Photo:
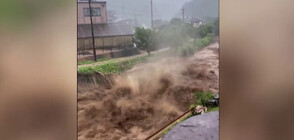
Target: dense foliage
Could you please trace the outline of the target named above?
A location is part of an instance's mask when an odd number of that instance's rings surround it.
[[[197,30],[197,34],[199,38],[203,38],[209,35],[214,33],[214,25],[212,24],[204,24],[200,26]]]
[[[194,108],[199,105],[204,106],[205,106],[208,107],[207,108],[209,112],[212,111],[217,111],[219,110],[219,106],[207,106],[206,105],[206,103],[210,100],[214,98],[214,96],[212,92],[196,92],[194,98],[195,96],[195,98],[194,102],[190,105],[190,109],[193,108]]]
[[[213,41],[213,37],[218,34],[218,19],[215,19],[214,22],[209,23],[200,25],[198,28],[193,27],[193,25],[188,23],[183,22],[180,18],[173,18],[168,24],[164,24],[156,28],[156,30],[147,29],[141,28],[136,28],[135,36],[134,40],[138,47],[145,50],[150,54],[150,50],[155,50],[159,48],[168,46],[172,48],[178,56],[189,56],[194,54],[194,52],[199,50],[204,47],[208,45]]]
[[[156,32],[154,30],[150,29],[148,29],[137,27],[135,30],[135,32],[134,41],[138,48],[145,50],[146,50],[149,55],[151,50],[155,50],[156,44]]]
[[[204,105],[204,103],[211,99],[215,98],[214,97],[212,92],[199,92],[195,93],[195,104],[200,105]]]
[[[208,34],[208,35],[202,38],[197,40],[196,45],[198,48],[202,48],[210,44],[213,40],[213,35],[212,34]]]

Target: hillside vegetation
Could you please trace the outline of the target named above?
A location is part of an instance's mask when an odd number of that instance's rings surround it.
[[[192,0],[184,5],[185,11],[186,16],[198,17],[208,22],[212,21],[213,20],[217,17],[218,17],[219,13],[219,0]],[[178,14],[180,14],[179,12]]]

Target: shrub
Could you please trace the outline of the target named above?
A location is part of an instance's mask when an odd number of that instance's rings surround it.
[[[200,49],[210,44],[213,40],[213,35],[211,34],[209,34],[203,38],[197,40],[196,43],[197,49]]]
[[[176,25],[180,25],[185,23],[179,18],[174,18],[170,20],[170,24]]]
[[[209,100],[213,99],[214,97],[213,93],[211,92],[196,92],[195,95],[195,103],[196,105],[200,105],[204,106],[205,103]]]
[[[214,96],[212,92],[196,92],[195,95],[195,99],[194,103],[190,105],[189,109],[192,109],[199,105],[207,107],[207,111],[210,112],[215,111],[219,111],[219,107],[218,105],[216,106],[208,104],[207,104],[209,100],[214,99]]]
[[[121,70],[121,68],[119,64],[117,63],[107,63],[105,64],[104,64],[97,66],[94,67],[95,71],[103,73],[119,73]]]
[[[79,68],[78,71],[78,72],[83,73],[87,73],[91,74],[95,72],[95,70],[91,67],[81,67],[83,68]]]
[[[107,63],[96,66],[90,67],[83,67],[78,69],[78,72],[81,73],[89,73],[91,74],[95,72],[108,73],[117,73],[121,71],[121,68],[118,63],[114,63],[114,62],[112,63]]]
[[[214,28],[215,28],[213,24],[205,24],[201,25],[197,30],[197,33],[200,38],[203,38],[210,34],[212,34],[214,32]]]
[[[177,55],[180,56],[185,56],[183,57],[188,56],[194,55],[196,48],[194,43],[192,42],[188,42],[186,43],[182,46],[176,47],[175,50]]]

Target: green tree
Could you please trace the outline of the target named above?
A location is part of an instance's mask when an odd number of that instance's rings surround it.
[[[150,51],[155,48],[156,42],[156,31],[149,29],[148,29],[137,27],[135,30],[134,42],[136,43],[137,47],[143,50],[146,50],[149,56],[150,56]]]
[[[172,20],[171,18],[170,24],[177,25],[178,25],[185,23],[181,20],[183,19],[177,18],[173,18]]]
[[[214,31],[214,25],[212,24],[204,24],[202,25],[198,28],[198,29],[197,33],[200,38],[203,38],[210,34],[212,34]]]
[[[165,46],[167,45],[172,47],[176,47],[181,46],[185,43],[190,41],[191,39],[195,39],[196,37],[196,28],[194,28],[192,24],[188,24],[183,22],[181,19],[177,18],[173,18],[170,22],[170,24],[165,25],[158,28],[157,36],[158,40],[158,44]]]

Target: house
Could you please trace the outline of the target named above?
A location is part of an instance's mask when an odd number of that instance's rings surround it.
[[[193,27],[197,28],[201,25],[203,24],[204,20],[201,19],[196,17],[187,17],[185,20],[186,22],[192,24],[193,26]]]
[[[92,10],[93,17],[92,15],[92,17],[93,23],[98,24],[106,24],[107,22],[107,15],[106,2],[104,1],[100,1],[92,0],[91,4]],[[90,19],[89,1],[87,0],[78,0],[78,24],[91,24]]]
[[[134,27],[128,24],[122,23],[108,23],[106,2],[102,1],[92,0],[91,5],[93,16],[92,15],[94,37],[95,39],[95,48],[99,50],[100,49],[104,50],[121,49],[128,47],[133,46]],[[88,0],[78,0],[78,51],[91,50],[93,46],[92,45],[92,33],[91,28],[89,4]]]
[[[93,24],[93,28],[95,40],[95,47],[98,49],[107,49],[105,50],[114,49],[120,49],[131,46],[133,45],[133,41],[132,41],[134,33],[134,28],[131,26],[126,25],[128,24],[116,23],[109,23],[105,24]],[[92,38],[91,25],[89,24],[85,24],[81,25],[78,25],[78,50],[88,50],[92,49]]]

